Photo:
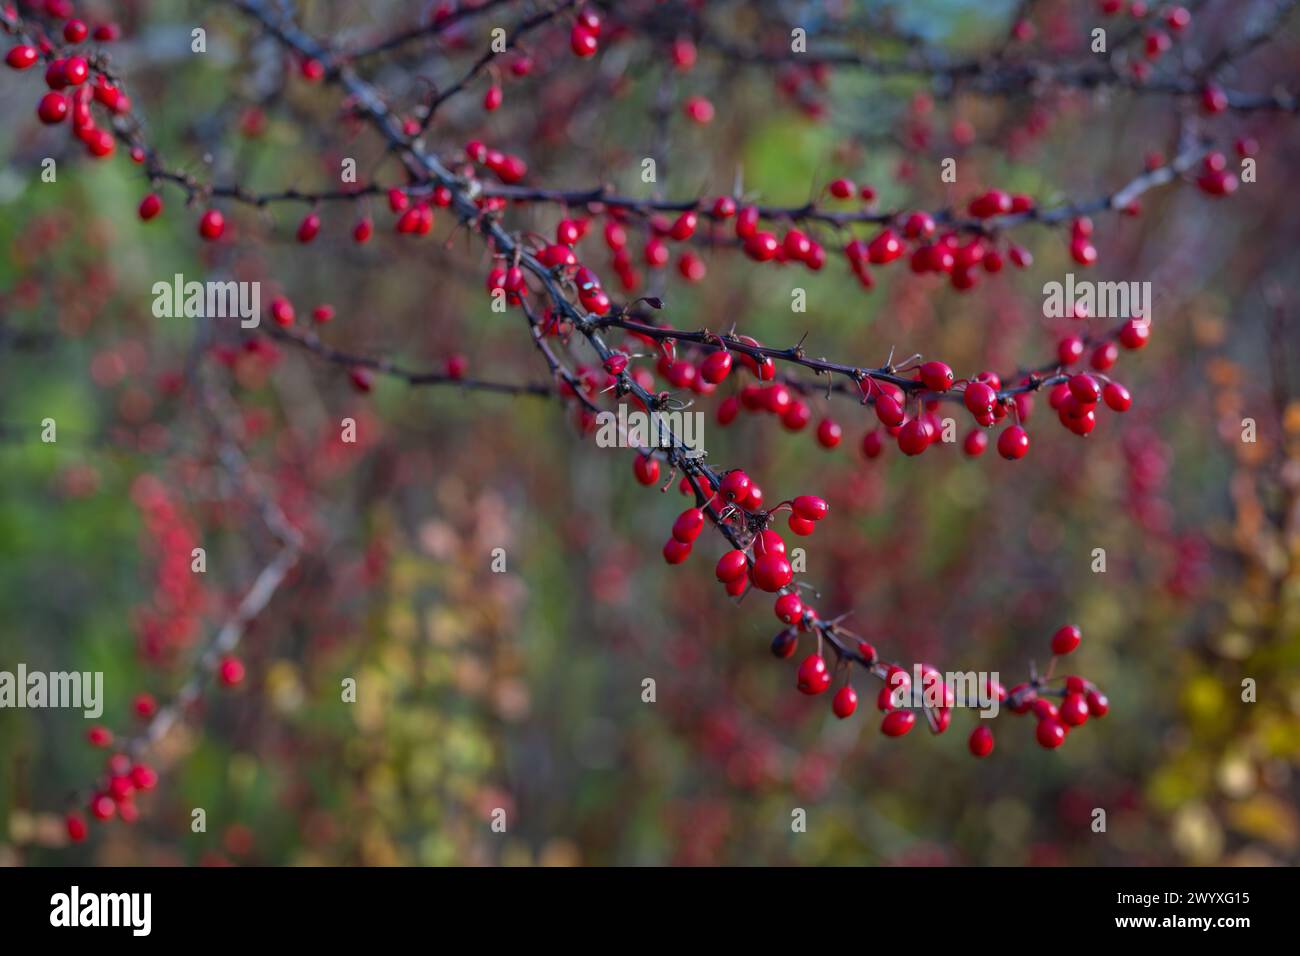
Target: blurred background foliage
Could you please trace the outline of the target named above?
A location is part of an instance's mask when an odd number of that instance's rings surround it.
[[[348,235],[359,209],[331,204],[312,247],[292,239],[302,208],[223,206],[233,239],[204,246],[176,189],[159,221],[140,223],[134,209],[149,186],[125,156],[92,163],[32,117],[40,79],[7,73],[0,86],[0,330],[0,668],[103,670],[107,724],[126,736],[139,690],[167,699],[268,553],[244,500],[224,482],[184,382],[200,373],[230,391],[253,467],[310,539],[308,553],[241,646],[250,676],[241,689],[212,692],[154,751],[160,787],[140,800],[140,820],[95,827],[86,844],[66,846],[61,815],[83,798],[102,764],[78,712],[0,710],[0,863],[398,864],[1013,864],[1294,863],[1300,855],[1296,772],[1300,749],[1300,404],[1294,391],[1297,223],[1289,200],[1299,141],[1295,122],[1265,114],[1218,118],[1204,133],[1261,140],[1260,179],[1221,201],[1183,185],[1145,195],[1140,217],[1097,217],[1098,278],[1154,282],[1153,342],[1116,367],[1136,403],[1082,440],[1056,426],[1041,397],[1026,460],[965,459],[955,447],[865,461],[858,447],[874,416],[842,398],[811,400],[846,428],[835,452],[753,417],[704,433],[713,464],[746,467],[775,501],[804,492],[826,496],[833,515],[806,544],[823,614],[841,613],[887,657],[1021,677],[1061,622],[1078,622],[1086,640],[1069,664],[1107,690],[1112,708],[1051,753],[1037,747],[1027,717],[998,720],[996,753],[978,762],[965,751],[966,714],[943,736],[880,737],[871,686],[846,722],[794,691],[794,665],[767,654],[775,623],[765,600],[727,601],[712,578],[721,540],[702,541],[684,567],[666,568],[658,551],[683,500],[634,483],[627,452],[597,448],[555,402],[410,386],[383,377],[363,396],[337,365],[230,327],[196,350],[195,321],[151,316],[154,281],[236,275],[293,298],[300,318],[327,301],[338,313],[321,337],[340,348],[425,369],[460,351],[475,377],[544,382],[546,373],[517,313],[494,314],[481,286],[490,261],[443,217],[424,241],[399,242],[376,201],[377,239],[358,247]],[[629,37],[592,62],[573,61],[563,28],[535,37],[536,75],[507,82],[505,107],[485,117],[481,81],[439,113],[428,142],[449,157],[475,136],[527,157],[530,182],[577,188],[605,181],[632,195],[714,196],[734,186],[773,204],[805,202],[837,174],[876,186],[882,208],[942,208],[992,186],[1031,193],[1042,205],[1103,195],[1138,173],[1148,150],[1173,151],[1181,117],[1170,99],[1099,93],[1028,98],[930,97],[919,80],[834,71],[816,117],[776,93],[771,69],[733,67],[705,54],[688,75],[668,70],[662,46]],[[821,273],[753,265],[730,248],[702,248],[708,278],[690,286],[672,268],[648,280],[676,326],[738,331],[864,366],[920,351],[966,374],[1041,364],[1072,321],[1041,318],[1041,286],[1073,269],[1063,231],[1027,225],[1015,235],[1036,257],[964,294],[896,265],[865,293],[834,255]],[[208,181],[330,189],[341,157],[355,157],[364,178],[400,183],[400,169],[356,123],[340,119],[335,90],[306,84],[245,21],[208,3],[132,2],[119,12],[127,31],[114,56],[162,157]],[[172,529],[150,529],[138,506],[141,480],[160,481],[188,533],[208,548],[208,571],[180,626],[162,582]],[[443,86],[466,69],[494,26],[514,23],[509,5],[460,29],[461,42],[369,68],[399,104],[415,102],[417,71]],[[956,53],[1000,44],[1012,5],[928,1],[902,6],[905,23]],[[414,17],[421,3],[299,4],[313,32],[371,39]],[[1039,51],[1078,53],[1091,4],[1038,3]],[[1242,86],[1292,80],[1298,36],[1291,25],[1240,71]],[[703,128],[659,107],[700,93],[715,102],[717,120]],[[724,21],[737,37],[758,36],[767,4],[728,4]],[[1195,38],[1238,29],[1231,3],[1199,5]],[[523,206],[508,212],[510,226],[549,234],[561,211]],[[959,158],[958,184],[941,184],[936,169],[943,156]],[[209,54],[188,53],[192,25],[209,30]],[[339,444],[337,421],[357,418],[360,442]],[[639,181],[644,155],[660,156],[658,184]],[[38,179],[45,156],[58,159],[57,183]],[[790,313],[793,288],[807,289],[808,312]],[[38,440],[45,417],[58,421],[57,444]],[[340,681],[357,680],[357,703],[340,703]],[[190,832],[192,808],[207,810],[207,833]],[[808,811],[807,833],[791,833],[792,809]],[[1107,833],[1091,831],[1094,807],[1107,809]],[[1258,441],[1242,443],[1242,419],[1258,423]],[[643,679],[656,680],[657,702],[642,702]],[[598,237],[586,257],[605,271]]]

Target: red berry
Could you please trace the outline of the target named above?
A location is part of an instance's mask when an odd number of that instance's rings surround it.
[[[592,57],[598,50],[598,40],[596,35],[580,23],[574,26],[570,35],[570,47],[574,54],[582,58]]]
[[[921,380],[929,390],[936,392],[944,392],[952,386],[954,379],[954,375],[951,368],[943,362],[931,361],[923,364],[919,370]]]
[[[687,99],[683,107],[686,116],[699,125],[706,125],[712,122],[715,112],[713,104],[706,98],[702,96],[694,96]]]
[[[1054,634],[1051,640],[1051,647],[1054,654],[1059,655],[1069,654],[1077,648],[1081,640],[1081,632],[1078,627],[1071,625],[1065,625],[1058,629]]]
[[[1094,264],[1097,259],[1097,251],[1095,247],[1086,237],[1077,237],[1071,241],[1070,252],[1072,257],[1079,265],[1088,266]]]
[[[875,403],[876,414],[880,422],[888,428],[897,427],[903,423],[905,416],[903,408],[892,396],[883,394],[877,396]]]
[[[732,366],[732,358],[729,352],[725,350],[719,350],[708,355],[700,366],[700,373],[704,380],[712,384],[719,384],[727,377]]]
[[[227,656],[221,660],[218,670],[219,681],[225,686],[232,687],[241,683],[245,676],[245,668],[243,664],[237,657]]]
[[[309,213],[301,222],[297,231],[297,238],[300,243],[309,243],[315,238],[319,231],[320,227],[320,217],[315,213]]]
[[[898,442],[900,449],[909,456],[919,455],[929,447],[933,437],[928,423],[922,419],[913,419],[904,424],[898,434]]]
[[[1100,717],[1105,716],[1109,709],[1109,703],[1107,698],[1102,694],[1094,690],[1087,693],[1085,698],[1090,715],[1094,717]]]
[[[138,213],[141,220],[148,221],[154,218],[162,211],[163,205],[161,198],[156,193],[149,193],[142,200],[138,209]]]
[[[839,445],[842,438],[842,429],[840,425],[827,417],[819,423],[817,431],[817,440],[823,447],[830,449]]]
[[[199,223],[199,234],[203,239],[211,241],[218,239],[223,234],[225,226],[224,217],[220,211],[215,209],[209,209],[204,212]]]
[[[69,105],[67,97],[60,93],[51,91],[44,94],[38,104],[37,114],[42,123],[52,125],[62,122],[66,117],[69,111]]]
[[[1123,412],[1129,409],[1132,403],[1131,395],[1126,387],[1117,382],[1111,381],[1106,384],[1102,392],[1106,405],[1116,412]]]
[[[975,756],[981,758],[988,756],[994,750],[994,737],[992,732],[988,727],[981,724],[972,731],[968,741],[969,750]]]
[[[792,592],[779,595],[775,604],[775,613],[778,619],[787,624],[795,624],[801,620],[803,612],[803,604],[798,594]]]
[[[92,800],[90,806],[90,810],[93,816],[100,820],[108,820],[113,816],[116,810],[116,805],[112,798],[106,794],[98,794]]]
[[[142,692],[136,696],[133,702],[133,708],[138,717],[145,719],[149,719],[153,717],[157,711],[157,703],[154,697],[150,694]]]
[[[1068,381],[1070,391],[1074,398],[1083,406],[1095,405],[1101,399],[1101,388],[1096,379],[1086,373],[1080,373],[1071,377]]]
[[[1061,721],[1051,717],[1047,717],[1039,720],[1036,731],[1036,737],[1039,744],[1046,749],[1054,749],[1060,746],[1066,738],[1067,728]]]
[[[1113,367],[1118,359],[1119,349],[1115,342],[1107,341],[1097,346],[1092,355],[1090,363],[1093,369],[1100,371],[1105,371]]]
[[[883,452],[884,444],[880,428],[875,428],[864,435],[862,443],[862,451],[865,458],[872,459],[877,458]]]
[[[1062,703],[1059,710],[1059,717],[1066,725],[1075,726],[1081,725],[1087,721],[1089,714],[1089,709],[1083,693],[1068,693]]]
[[[65,826],[68,837],[73,842],[81,842],[85,840],[87,836],[87,825],[83,817],[79,814],[73,813],[69,813],[65,818]]]
[[[156,785],[158,777],[155,771],[147,765],[139,764],[132,768],[130,775],[134,787],[143,791],[152,789]]]
[[[92,745],[98,747],[106,747],[111,746],[113,739],[112,733],[108,728],[101,726],[95,726],[90,729],[87,734],[87,738]]]
[[[739,550],[732,550],[725,553],[719,560],[715,569],[715,574],[719,582],[726,583],[742,578],[746,573],[748,566],[748,560],[744,552]]]
[[[750,479],[743,471],[735,470],[726,474],[721,481],[719,490],[728,501],[735,502],[741,501],[749,495]]]
[[[1120,329],[1119,338],[1121,345],[1130,350],[1134,350],[1142,348],[1149,341],[1150,331],[1149,323],[1143,320],[1131,319]]]
[[[881,723],[881,730],[886,736],[895,737],[900,737],[906,734],[913,728],[916,719],[913,710],[894,710],[887,714]],[[888,691],[890,688],[882,688],[882,691]]]
[[[354,226],[352,235],[355,242],[360,243],[364,243],[368,241],[373,234],[373,221],[368,217],[362,217]]]
[[[644,485],[653,485],[659,480],[660,468],[658,460],[639,453],[634,460],[634,473],[637,481]]]
[[[832,196],[838,199],[849,199],[856,193],[856,186],[851,180],[844,178],[840,178],[831,182],[827,187]]]
[[[999,454],[1007,460],[1017,460],[1024,457],[1028,450],[1030,444],[1028,435],[1022,427],[1015,425],[1006,429],[1000,434],[997,445]]]
[[[836,716],[841,719],[849,717],[856,711],[858,703],[858,695],[851,686],[845,685],[835,695],[833,699],[833,711]]]
[[[775,257],[780,246],[776,236],[769,232],[756,232],[744,242],[744,251],[750,258],[760,262],[769,261]]]
[[[78,86],[85,82],[89,75],[89,68],[86,59],[80,56],[71,56],[63,63],[62,74],[66,84],[72,86]]]
[[[681,563],[691,554],[692,544],[681,541],[674,537],[669,539],[665,544],[662,552],[666,562],[671,565],[675,565]]]
[[[1201,95],[1201,109],[1208,114],[1216,114],[1224,112],[1228,107],[1229,103],[1227,95],[1223,89],[1213,84],[1207,84],[1203,89]]]
[[[65,41],[72,44],[77,44],[82,42],[87,38],[89,31],[87,24],[83,21],[79,19],[71,19],[65,25],[63,31]]]
[[[698,538],[704,525],[704,515],[702,510],[698,508],[690,508],[680,514],[673,524],[672,531],[673,538],[681,542],[689,544]]]
[[[34,65],[39,60],[39,52],[36,47],[26,44],[21,44],[10,49],[6,56],[6,64],[16,70],[25,70]]]
[[[978,457],[984,453],[988,445],[988,437],[987,432],[977,429],[971,431],[966,437],[963,444],[964,453],[969,457]]]
[[[752,567],[751,574],[752,583],[764,591],[775,592],[788,585],[793,577],[793,572],[790,564],[782,554],[770,552],[757,558]]]
[[[971,381],[966,387],[963,397],[964,405],[976,416],[991,413],[997,398],[995,390],[986,383],[981,381]]]
[[[295,319],[295,312],[292,303],[282,297],[277,297],[271,301],[270,310],[272,319],[279,325],[285,327],[292,325]]]
[[[793,629],[787,629],[777,634],[771,643],[770,648],[773,655],[780,659],[787,659],[792,656],[797,648],[798,640],[798,632]]]
[[[816,695],[825,692],[831,683],[832,677],[824,659],[818,654],[813,654],[802,660],[797,673],[797,688],[803,693],[809,695]]]
[[[811,495],[802,495],[795,498],[791,503],[794,513],[801,518],[811,521],[819,521],[827,515],[829,508],[825,500],[819,497]]]
[[[788,524],[791,531],[795,534],[801,536],[807,536],[812,534],[815,530],[815,522],[792,514],[788,520]]]

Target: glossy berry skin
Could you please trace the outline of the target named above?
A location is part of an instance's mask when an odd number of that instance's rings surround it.
[[[748,476],[742,471],[736,470],[726,474],[721,481],[719,489],[722,494],[728,501],[735,502],[744,500],[748,495],[751,482]]]
[[[905,416],[903,408],[892,396],[886,395],[877,396],[875,404],[876,414],[882,425],[890,428],[898,426],[903,423]]]
[[[931,361],[923,364],[918,370],[921,380],[929,390],[937,392],[945,391],[952,386],[954,379],[952,369],[943,362]]]
[[[793,533],[800,536],[807,536],[812,534],[815,530],[816,525],[814,521],[802,518],[797,515],[791,514],[788,520],[788,526]]]
[[[1069,654],[1078,647],[1081,640],[1081,633],[1078,627],[1071,625],[1065,625],[1058,629],[1054,634],[1051,640],[1051,647],[1054,654],[1059,655]]]
[[[744,552],[737,550],[732,550],[725,553],[719,560],[715,569],[715,575],[720,582],[727,583],[744,577],[748,567],[748,560]]]
[[[1067,733],[1066,725],[1056,718],[1047,717],[1039,720],[1036,730],[1036,738],[1041,747],[1048,749],[1054,749],[1060,747],[1064,743]]]
[[[978,758],[987,757],[994,749],[994,736],[990,728],[982,724],[973,730],[968,740],[968,747],[972,755]]]
[[[39,60],[39,52],[36,47],[26,44],[21,44],[10,49],[6,56],[6,64],[14,70],[25,70],[34,65]]]
[[[691,544],[681,541],[675,537],[669,539],[665,544],[662,552],[666,562],[671,565],[681,564],[690,555],[692,548]]]
[[[995,390],[986,383],[979,381],[971,381],[964,390],[963,401],[967,409],[973,414],[977,416],[991,412],[997,399]]]
[[[581,58],[588,58],[595,55],[598,49],[598,40],[595,34],[581,24],[576,24],[571,32],[570,37],[570,48],[575,55]]]
[[[795,498],[791,503],[794,514],[803,519],[811,521],[821,521],[828,513],[829,507],[823,498],[810,495],[802,495]]]
[[[1029,448],[1029,436],[1022,427],[1015,425],[1004,430],[999,436],[997,444],[999,455],[1008,460],[1017,460],[1024,457]]]
[[[1071,393],[1081,405],[1094,405],[1101,399],[1101,388],[1096,379],[1086,373],[1080,373],[1071,377],[1067,383]]]
[[[790,564],[784,555],[773,552],[769,552],[757,558],[752,568],[751,576],[753,584],[764,591],[775,592],[788,585],[793,578],[793,571]]]
[[[775,604],[775,613],[777,618],[785,624],[795,624],[801,620],[804,608],[802,601],[797,593],[787,593],[779,596]]]
[[[218,678],[221,684],[227,687],[234,687],[241,683],[245,676],[245,667],[239,659],[231,656],[227,656],[221,660],[218,669]]]
[[[1101,717],[1107,715],[1109,708],[1109,704],[1108,699],[1104,695],[1097,691],[1088,691],[1085,697],[1089,712],[1092,717]]]
[[[964,440],[963,445],[964,453],[969,457],[978,457],[983,454],[987,448],[989,440],[987,432],[978,429],[970,432]]]
[[[1070,726],[1079,726],[1086,722],[1089,716],[1089,709],[1084,695],[1079,693],[1068,693],[1059,708],[1059,717],[1066,724]]]
[[[709,354],[701,364],[700,373],[704,380],[711,384],[718,384],[725,380],[731,369],[733,362],[731,354],[723,349]]]
[[[680,514],[674,523],[672,529],[672,537],[682,543],[690,544],[698,538],[704,525],[704,516],[702,510],[698,508],[690,508]]]
[[[842,429],[839,424],[828,418],[821,421],[818,426],[817,433],[817,439],[819,444],[828,449],[838,446],[842,439]]]
[[[932,437],[929,427],[926,422],[920,419],[914,419],[904,424],[898,435],[898,442],[900,450],[906,455],[915,456],[924,452],[930,445]]]
[[[644,455],[638,454],[634,460],[634,474],[638,482],[643,485],[652,485],[658,481],[660,473],[660,466],[658,460]]]
[[[54,125],[60,123],[67,117],[69,110],[68,98],[59,92],[52,91],[46,93],[38,103],[37,114],[41,122],[47,125]]]
[[[833,699],[832,709],[836,717],[844,719],[850,716],[856,711],[858,704],[858,695],[851,686],[846,685],[838,690]]]
[[[812,654],[803,660],[798,668],[796,685],[799,691],[810,696],[821,694],[829,688],[832,677],[824,659],[818,654]]]
[[[1142,348],[1147,344],[1150,334],[1150,327],[1148,323],[1137,320],[1129,320],[1121,329],[1119,335],[1120,344],[1126,349],[1135,350]]]
[[[1127,388],[1118,382],[1110,381],[1104,387],[1102,393],[1104,401],[1108,407],[1117,412],[1127,411],[1131,407],[1132,398]]]
[[[220,211],[215,209],[209,209],[204,212],[199,223],[199,233],[202,238],[209,241],[213,241],[221,237],[224,231],[225,225],[224,217]]]
[[[891,737],[900,737],[911,731],[916,721],[915,713],[910,710],[894,710],[887,714],[881,723],[881,730],[884,735]]]

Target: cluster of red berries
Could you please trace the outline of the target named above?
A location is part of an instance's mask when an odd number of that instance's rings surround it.
[[[40,36],[37,45],[22,43],[11,48],[4,59],[9,68],[20,71],[30,69],[44,58],[48,60],[44,77],[48,90],[40,99],[36,111],[41,123],[53,126],[69,121],[73,135],[83,144],[88,154],[96,158],[109,156],[115,149],[115,139],[110,131],[96,125],[92,104],[99,104],[111,114],[120,115],[130,111],[130,100],[104,74],[93,71],[89,58],[70,51],[93,35],[85,21],[73,18],[60,18],[51,13],[57,19],[66,19],[60,37]],[[94,29],[93,36],[98,43],[116,39],[116,29],[103,25]],[[57,5],[60,13],[72,11],[70,6]]]
[[[192,644],[199,631],[200,617],[207,603],[207,594],[201,583],[202,576],[192,571],[193,551],[199,539],[161,480],[151,475],[141,475],[132,485],[132,497],[142,516],[150,547],[157,552],[156,582],[151,601],[135,611],[136,623],[140,652],[146,660],[162,664]]]
[[[855,662],[883,682],[877,696],[877,710],[883,714],[879,730],[887,737],[902,737],[917,724],[917,707],[911,705],[912,673],[897,664],[882,662],[871,644],[861,641],[850,651],[842,651],[836,643],[837,668],[828,664],[820,649],[825,634],[813,611],[803,608],[793,592],[778,599],[777,616],[791,626],[777,633],[771,644],[772,653],[783,660],[794,656],[801,632],[817,631],[818,650],[804,657],[797,668],[796,689],[811,697],[827,692],[835,681],[835,669],[848,674]],[[1071,729],[1108,712],[1109,702],[1094,684],[1078,676],[1068,676],[1060,689],[1049,688],[1045,678],[1021,684],[1009,691],[994,682],[988,692],[1017,715],[1031,713],[1038,719],[1035,739],[1047,750],[1061,746]],[[920,663],[922,700],[936,702],[934,706],[920,706],[933,733],[942,734],[950,727],[956,696],[936,667]],[[859,697],[848,678],[832,696],[832,711],[840,720],[856,713]],[[987,722],[981,722],[968,737],[968,749],[975,757],[986,757],[994,750],[995,738]],[[1053,635],[1051,643],[1054,658],[1071,653],[1081,643],[1079,628],[1066,624]],[[1052,703],[1051,696],[1061,697],[1060,704]]]
[[[147,764],[133,761],[126,753],[114,753],[107,760],[104,775],[98,783],[87,807],[90,817],[99,821],[108,821],[116,816],[125,822],[132,823],[138,819],[139,811],[135,802],[135,795],[153,789],[159,781],[156,772]],[[80,812],[69,812],[65,818],[66,833],[73,842],[80,842],[86,839],[88,832],[87,818]],[[92,744],[98,747],[111,747],[113,737],[104,727],[92,728],[88,736]]]

